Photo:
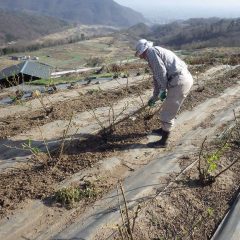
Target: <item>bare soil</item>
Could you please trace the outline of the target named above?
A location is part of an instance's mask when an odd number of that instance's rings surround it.
[[[130,94],[140,94],[144,91],[151,88],[149,81],[146,81],[136,86],[130,86],[126,89],[127,88],[120,88],[115,91],[100,91],[92,92],[90,91],[86,94],[73,99],[62,102],[55,103],[47,108],[52,110],[48,115],[44,109],[33,111],[35,110],[29,110],[29,112],[20,115],[18,114],[14,116],[9,116],[5,118],[0,118],[0,139],[2,139],[13,136],[31,129],[38,126],[41,126],[52,121],[62,119],[69,120],[72,114],[86,111],[105,106],[109,106],[109,103],[113,103],[128,96]],[[18,121],[19,117],[21,117],[21,121]]]
[[[198,164],[184,172],[178,179],[174,174],[168,179],[162,179],[160,180],[170,186],[165,189],[157,189],[157,195],[152,199],[142,204],[140,212],[135,222],[135,227],[133,233],[133,239],[150,239],[154,240],[159,239],[197,239],[202,240],[211,239],[219,224],[233,203],[239,191],[240,178],[239,173],[240,161],[218,177],[214,183],[204,186],[199,180]],[[239,133],[240,129],[239,126],[233,134],[229,143],[229,147],[219,161],[217,170],[211,175],[216,175],[235,161],[239,159],[240,155],[239,140]],[[209,141],[203,151],[211,154],[219,149],[219,143],[211,143]],[[198,161],[199,155],[188,155],[183,160],[185,165],[189,165],[192,162]],[[120,239],[119,231],[113,239]],[[134,216],[135,209],[131,213]],[[170,181],[173,184],[169,185]]]
[[[57,103],[51,105],[52,110],[46,117],[46,112],[44,109],[35,111],[33,110],[24,114],[21,114],[21,121],[18,121],[20,115],[11,116],[4,118],[0,118],[0,139],[2,139],[13,136],[31,129],[32,128],[46,124],[55,120],[62,119],[69,120],[73,112],[77,113],[93,109],[100,107],[109,106],[109,103],[113,103],[130,95],[137,94],[141,94],[148,89],[151,89],[151,85],[148,79],[137,86],[130,86],[127,88],[120,88],[115,91],[109,91],[89,92],[76,98]],[[208,98],[216,96],[237,82],[240,71],[240,66],[235,69],[229,71],[220,77],[208,79],[205,83],[195,88],[187,97],[181,109],[181,111],[194,107]]]
[[[22,202],[28,199],[50,200],[56,190],[56,185],[81,170],[92,168],[101,159],[114,156],[131,147],[132,144],[138,144],[151,130],[159,127],[159,121],[157,115],[146,121],[146,112],[141,112],[133,122],[130,118],[116,126],[114,132],[106,136],[99,134],[86,136],[84,140],[73,140],[59,160],[59,151],[52,152],[52,160],[45,154],[41,154],[41,163],[34,157],[28,163],[17,169],[8,170],[0,174],[0,218],[4,217],[16,210]],[[196,184],[196,169],[189,170],[179,181],[174,183],[174,187],[159,200],[153,200],[153,208],[148,207],[144,210],[137,227],[136,239],[170,239],[177,234],[182,237],[189,233],[193,235],[195,239],[208,239],[226,211],[230,200],[239,185],[240,178],[237,174],[240,165],[236,165],[230,173],[229,185],[221,176],[213,185],[202,188]],[[72,112],[81,112],[103,106],[107,106],[112,102],[122,99],[131,94],[141,93],[151,88],[151,84],[147,81],[140,85],[109,92],[103,92],[89,93],[72,100],[54,104],[52,112],[46,117],[45,112],[40,110],[21,115],[21,122],[18,115],[0,119],[1,139],[19,134],[39,125],[43,125],[57,119],[68,119]],[[218,95],[237,82],[240,74],[240,67],[215,78],[207,79],[202,86],[195,86],[185,101],[181,111],[190,110],[207,99]],[[99,183],[99,198],[113,187],[114,181],[107,183]],[[232,142],[228,155],[239,150],[239,146]],[[227,154],[221,164],[225,166],[230,163]],[[214,216],[208,216],[208,208],[214,209]],[[197,230],[190,227],[192,222],[197,224]],[[224,200],[218,203],[214,201],[220,197]],[[189,161],[194,161],[197,156],[193,156]],[[229,178],[229,170],[224,177]],[[180,189],[176,193],[173,189]]]

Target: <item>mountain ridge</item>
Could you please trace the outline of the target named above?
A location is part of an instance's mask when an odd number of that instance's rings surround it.
[[[62,20],[51,18],[53,17],[47,17],[35,16],[30,14],[12,11],[4,10],[0,9],[0,45],[5,44],[12,41],[25,40],[27,41],[35,39],[42,36],[57,32],[69,27],[68,23]]]
[[[127,7],[122,6],[114,1],[112,0],[101,0],[101,2],[98,0],[40,0],[42,1],[34,0],[14,0],[14,4],[12,0],[0,0],[0,8],[8,10],[22,11],[26,11],[40,15],[45,15],[59,18],[65,20],[73,22],[77,22],[83,24],[95,24],[106,25],[119,26],[124,27],[133,25],[139,22],[145,22],[143,15]]]
[[[144,24],[138,24],[130,28],[126,31],[131,38],[135,40],[139,38],[145,38],[152,41],[157,45],[160,45],[170,47],[177,49],[192,48],[217,47],[229,47],[240,46],[239,37],[240,39],[240,18],[232,19],[210,18],[193,18],[185,21],[176,21],[168,24],[162,25],[156,25],[152,27],[148,26]]]

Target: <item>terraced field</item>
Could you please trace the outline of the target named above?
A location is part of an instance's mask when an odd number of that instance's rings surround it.
[[[240,65],[191,65],[190,69],[194,75],[195,83],[176,119],[176,125],[171,136],[170,145],[167,149],[149,149],[146,144],[159,138],[150,132],[159,126],[158,113],[161,103],[154,108],[146,108],[146,103],[152,92],[151,77],[142,69],[141,74],[136,74],[142,66],[136,67],[127,78],[119,78],[100,84],[82,86],[29,100],[20,105],[1,106],[0,111],[0,225],[0,239],[156,239],[210,239],[235,200],[239,190],[240,128],[239,124],[240,108]]]

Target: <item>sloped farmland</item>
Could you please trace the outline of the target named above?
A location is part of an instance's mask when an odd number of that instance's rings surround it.
[[[57,93],[28,101],[22,105],[7,106],[0,108],[1,137],[0,168],[0,212],[1,216],[0,235],[2,239],[157,239],[210,239],[232,204],[239,190],[239,135],[240,87],[239,82],[240,66],[218,65],[205,67],[200,74],[192,70],[195,80],[193,88],[176,119],[176,126],[171,136],[170,146],[166,149],[148,149],[146,143],[160,138],[151,134],[151,130],[159,127],[158,112],[162,104],[150,109],[145,105],[152,92],[150,75],[145,74],[131,74],[129,78],[120,78],[98,85],[92,85]]]

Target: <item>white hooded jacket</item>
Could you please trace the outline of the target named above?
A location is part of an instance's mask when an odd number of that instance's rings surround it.
[[[154,84],[154,88],[153,97],[157,99],[160,92],[161,91],[165,91],[168,87],[168,83],[177,75],[186,70],[187,70],[187,66],[176,54],[171,51],[161,47],[155,46],[157,47],[151,47],[147,48],[146,53],[148,63],[153,73]]]

